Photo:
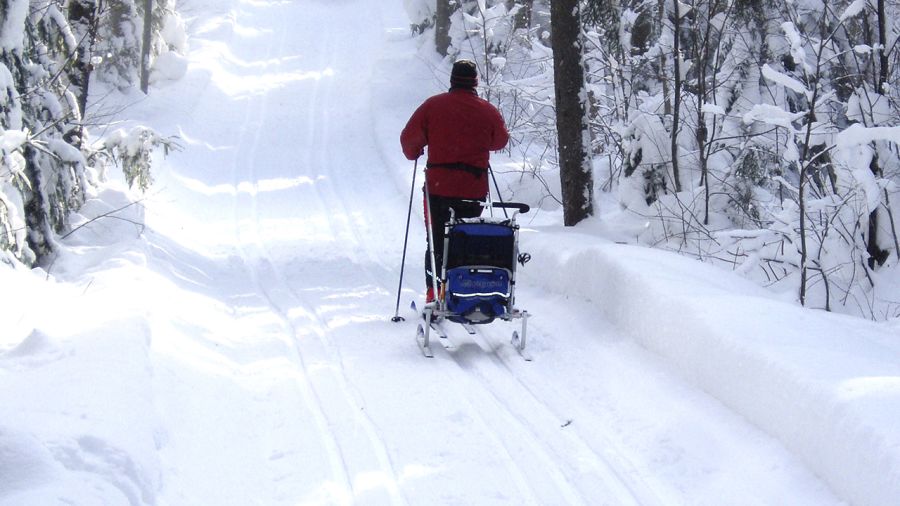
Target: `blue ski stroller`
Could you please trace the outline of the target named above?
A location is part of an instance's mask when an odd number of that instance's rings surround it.
[[[486,217],[459,219],[454,218],[451,209],[451,219],[445,225],[445,240],[443,246],[443,265],[433,270],[440,273],[439,285],[435,291],[439,295],[434,302],[426,306],[423,315],[426,323],[417,328],[417,341],[425,356],[432,357],[429,340],[433,323],[444,320],[461,324],[469,330],[471,325],[488,324],[498,319],[506,321],[521,319],[521,333],[513,331],[512,342],[518,352],[528,359],[524,352],[528,313],[515,308],[515,285],[517,261],[523,263],[528,259],[527,255],[519,256],[517,215],[529,211],[529,205],[518,203],[493,203],[492,207],[516,210],[511,217],[499,219]],[[429,244],[433,241],[429,233]]]

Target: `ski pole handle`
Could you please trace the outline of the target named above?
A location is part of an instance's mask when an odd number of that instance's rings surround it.
[[[508,202],[494,202],[491,207],[497,208],[510,209],[514,209],[518,210],[522,215],[530,211],[530,206],[524,203]]]

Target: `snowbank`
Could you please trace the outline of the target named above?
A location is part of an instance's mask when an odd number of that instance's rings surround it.
[[[98,246],[101,237],[120,251],[135,245],[122,238],[137,236],[133,225],[123,220],[106,220],[76,232],[50,268],[50,276],[42,270],[0,266],[0,283],[6,296],[0,297],[0,313],[6,316],[0,338],[0,506],[67,504],[92,505],[131,504],[155,504],[158,498],[162,473],[158,451],[165,438],[154,396],[154,373],[150,358],[151,332],[136,279],[143,269],[141,256],[131,253],[108,260],[109,249]],[[104,212],[127,201],[124,194],[108,191],[87,202],[85,211]],[[139,212],[136,207],[120,216],[134,219]],[[75,277],[62,283],[54,277]],[[75,216],[76,224],[86,218]]]
[[[588,299],[600,315],[648,349],[670,361],[682,375],[777,439],[799,456],[841,496],[853,504],[888,505],[900,497],[900,369],[900,342],[887,326],[802,308],[776,300],[774,296],[736,276],[686,258],[645,248],[614,244],[591,236],[551,228],[539,230],[522,230],[522,245],[535,259],[522,271],[523,281],[566,295]]]
[[[92,297],[81,297],[74,287],[40,282],[35,274],[2,268],[0,278],[5,286],[17,285],[40,297],[23,299],[26,304],[36,308],[39,300],[56,308],[66,307],[60,302],[68,298],[67,306],[74,309],[56,311],[52,318],[27,310],[20,313],[25,320],[39,319],[41,329],[31,330],[23,340],[16,340],[19,328],[0,339],[0,506],[52,504],[106,505],[111,504],[154,504],[160,486],[161,468],[157,452],[161,433],[154,405],[149,359],[149,329],[140,314],[111,314],[104,320],[87,326],[77,313],[99,316]]]

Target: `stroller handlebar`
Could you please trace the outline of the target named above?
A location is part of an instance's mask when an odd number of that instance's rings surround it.
[[[523,214],[528,213],[530,209],[530,206],[524,203],[508,202],[493,202],[492,205],[493,208],[516,209]]]

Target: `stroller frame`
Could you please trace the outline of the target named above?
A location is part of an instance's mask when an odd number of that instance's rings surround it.
[[[512,331],[511,343],[518,353],[528,361],[532,358],[525,352],[529,312],[515,308],[516,266],[519,257],[518,244],[519,227],[516,222],[517,214],[529,212],[529,206],[521,203],[512,203],[494,202],[489,205],[493,208],[511,209],[515,210],[510,217],[500,220],[485,217],[461,219],[456,219],[452,208],[450,220],[444,224],[445,234],[442,265],[437,269],[434,246],[434,239],[430,220],[431,214],[429,194],[426,187],[427,232],[432,272],[432,288],[436,296],[435,300],[424,307],[422,314],[425,324],[419,324],[417,330],[417,344],[425,357],[433,357],[430,341],[431,333],[433,329],[442,334],[441,330],[435,329],[435,325],[445,320],[462,324],[470,333],[474,333],[472,325],[485,324],[497,319],[508,321],[521,320],[520,331]],[[474,264],[457,266],[456,269],[468,269],[472,271],[505,271],[508,275],[508,295],[499,293],[467,295],[462,297],[499,296],[506,300],[503,314],[491,314],[485,317],[478,308],[474,311],[480,318],[473,319],[467,314],[461,314],[452,310],[448,303],[449,297],[456,295],[452,292],[448,293],[448,266],[452,234],[455,227],[468,224],[492,225],[510,228],[512,236],[512,249],[508,263],[504,266]]]

